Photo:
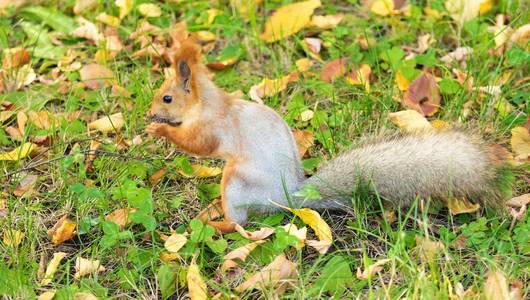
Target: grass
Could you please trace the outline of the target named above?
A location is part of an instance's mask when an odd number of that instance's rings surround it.
[[[281,230],[266,242],[255,249],[243,265],[243,271],[223,274],[219,271],[225,253],[249,242],[236,233],[206,238],[201,235],[184,247],[181,260],[162,262],[159,256],[165,247],[158,233],[184,232],[192,220],[219,192],[219,178],[185,178],[178,172],[194,162],[222,167],[221,161],[195,159],[179,152],[167,142],[148,138],[144,133],[145,117],[153,95],[163,78],[160,69],[167,64],[153,58],[133,58],[132,54],[140,46],[127,38],[143,18],[134,8],[116,30],[124,44],[131,46],[106,63],[132,97],[111,96],[110,87],[94,90],[80,88],[80,72],[59,72],[66,76],[51,84],[35,82],[16,91],[3,91],[0,100],[12,102],[15,110],[49,111],[55,114],[80,112],[80,118],[64,120],[48,129],[40,129],[29,122],[23,134],[24,142],[45,136],[49,139],[42,152],[32,158],[13,162],[0,162],[3,189],[0,198],[7,205],[0,220],[1,232],[18,229],[25,235],[18,247],[0,242],[0,295],[6,299],[30,299],[49,289],[58,290],[54,299],[71,299],[76,292],[87,291],[101,299],[113,298],[178,299],[187,297],[186,270],[193,254],[197,254],[199,267],[211,294],[221,293],[226,299],[236,285],[283,253],[297,264],[297,276],[281,298],[373,298],[453,299],[466,289],[470,298],[477,297],[484,288],[489,270],[498,270],[504,273],[510,284],[521,285],[522,299],[529,298],[530,266],[530,219],[527,215],[513,225],[509,217],[490,210],[454,216],[435,203],[416,201],[409,209],[390,212],[374,196],[363,193],[356,194],[351,211],[340,213],[322,212],[323,217],[333,229],[334,243],[330,253],[322,255],[306,247],[299,251],[292,247],[294,240]],[[410,16],[383,17],[368,13],[355,1],[324,1],[317,14],[345,13],[344,20],[334,29],[318,33],[324,43],[323,60],[278,95],[265,98],[265,103],[280,112],[291,127],[313,131],[317,141],[304,161],[308,173],[313,172],[319,164],[369,137],[397,130],[387,117],[387,113],[401,110],[402,93],[396,89],[396,70],[407,71],[407,76],[416,77],[422,65],[444,79],[453,80],[452,68],[459,68],[474,79],[474,87],[496,85],[501,75],[511,72],[508,81],[502,85],[500,97],[467,90],[461,87],[442,89],[442,102],[438,113],[432,118],[480,132],[490,140],[508,146],[511,128],[525,124],[529,113],[528,46],[515,46],[497,56],[490,53],[495,49],[494,36],[486,28],[494,24],[496,14],[506,14],[513,29],[529,23],[528,6],[524,2],[501,0],[488,13],[459,27],[447,16],[437,20],[422,13],[423,4],[413,5]],[[263,78],[276,78],[292,72],[296,60],[307,56],[301,46],[307,30],[273,44],[266,44],[258,38],[267,16],[287,1],[265,1],[247,21],[232,6],[205,1],[185,1],[179,4],[157,3],[162,9],[162,17],[147,19],[168,34],[171,23],[185,19],[191,31],[209,30],[217,34],[216,47],[209,57],[231,44],[245,53],[234,66],[215,73],[214,82],[229,92],[239,90],[246,92]],[[0,21],[0,41],[2,48],[24,47],[32,53],[30,64],[37,74],[51,78],[58,59],[41,58],[37,52],[44,42],[24,33],[30,24],[42,36],[55,35],[63,44],[51,46],[49,53],[65,54],[68,48],[81,54],[76,60],[84,65],[92,62],[98,47],[84,39],[58,34],[58,27],[50,19],[41,19],[21,9],[9,11]],[[362,86],[351,86],[343,77],[327,84],[318,78],[324,63],[346,56],[350,68],[365,62],[372,67],[374,80],[368,93]],[[121,150],[117,147],[114,135],[103,135],[87,131],[86,124],[96,118],[122,111],[126,120],[120,135],[128,141],[139,135],[143,142]],[[117,208],[135,207],[146,214],[114,236],[104,218]],[[78,225],[75,237],[55,247],[46,232],[65,213]],[[423,63],[408,67],[404,62],[404,47],[415,47],[418,35],[430,33],[435,41],[421,58]],[[289,214],[281,213],[270,216],[253,216],[247,230],[294,223],[300,227],[305,225]],[[75,258],[79,256],[99,260],[108,270],[78,279],[73,279]],[[49,286],[39,286],[43,265],[59,250],[67,254]],[[474,50],[464,66],[445,66],[439,59],[458,46],[469,46]],[[40,5],[63,12],[53,20],[73,19],[74,1],[47,0]],[[12,139],[4,129],[18,124],[14,115],[3,122],[0,131],[1,150],[9,151],[22,143]],[[12,193],[29,174],[39,175],[33,195],[18,197]],[[379,273],[368,279],[359,279],[354,275],[357,268],[364,269],[378,260],[390,259]],[[118,9],[113,3],[101,1],[96,8],[82,13],[91,22],[102,12],[118,16]],[[528,167],[521,167],[517,172],[514,195],[529,193]],[[86,171],[85,156],[93,139],[103,143],[90,172]],[[432,258],[422,258],[421,240],[426,238],[438,242]],[[240,298],[276,298],[274,289],[239,293]],[[208,9],[214,7],[222,12],[211,24],[204,23]],[[156,185],[150,184],[149,178],[164,166],[169,169]],[[360,48],[358,36],[375,41],[366,51]],[[301,121],[300,114],[309,108],[316,114],[310,121]],[[430,8],[445,11],[442,1],[429,1]],[[511,110],[499,108],[500,101],[510,104]],[[61,84],[67,85],[67,93],[59,92]]]

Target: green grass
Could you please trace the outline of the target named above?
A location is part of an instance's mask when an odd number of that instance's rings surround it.
[[[127,48],[106,64],[132,97],[111,96],[109,87],[94,91],[79,87],[80,72],[61,72],[66,78],[51,84],[36,82],[17,91],[2,91],[0,102],[13,102],[15,111],[81,112],[80,117],[70,121],[63,120],[49,129],[39,129],[30,122],[23,133],[23,141],[33,141],[40,136],[49,136],[49,142],[37,156],[16,162],[0,162],[1,199],[6,203],[5,216],[0,217],[0,234],[15,229],[25,233],[22,242],[15,247],[0,242],[0,295],[6,299],[31,299],[48,289],[58,290],[55,299],[71,299],[76,292],[87,291],[102,299],[114,298],[155,299],[169,293],[172,299],[184,298],[187,293],[186,270],[194,254],[211,296],[221,292],[226,299],[238,284],[282,253],[297,264],[298,274],[281,298],[379,298],[448,299],[454,296],[459,286],[481,293],[489,270],[502,270],[510,283],[522,283],[522,299],[529,298],[530,266],[530,220],[528,214],[514,224],[507,215],[489,210],[454,216],[435,203],[417,201],[407,210],[395,211],[395,220],[391,222],[377,197],[361,192],[355,194],[352,209],[343,213],[321,213],[333,230],[334,242],[330,253],[322,255],[307,247],[297,251],[293,246],[296,241],[281,230],[253,251],[243,266],[243,271],[222,274],[219,269],[227,252],[250,242],[236,233],[212,237],[197,235],[208,227],[192,227],[195,238],[181,250],[182,259],[167,263],[159,259],[165,245],[158,234],[183,233],[200,210],[218,195],[220,178],[185,178],[178,173],[192,162],[222,167],[222,161],[198,160],[180,153],[167,141],[150,139],[143,131],[146,125],[145,116],[155,91],[164,78],[160,70],[168,65],[154,58],[132,58],[139,45],[127,39],[143,18],[134,7],[116,31]],[[456,67],[473,77],[475,87],[493,85],[505,72],[511,72],[510,78],[502,87],[501,98],[466,90],[461,87],[442,89],[442,102],[438,113],[431,118],[480,132],[493,142],[509,147],[510,129],[525,124],[530,112],[529,68],[530,54],[527,46],[515,46],[496,57],[490,53],[495,47],[493,34],[488,31],[498,13],[506,14],[513,29],[529,23],[528,6],[522,1],[499,0],[490,12],[458,28],[448,16],[436,21],[422,12],[423,4],[413,5],[410,16],[383,17],[361,12],[361,5],[353,1],[325,1],[315,14],[345,13],[345,17],[338,27],[318,34],[325,46],[321,53],[323,60],[278,95],[265,98],[265,103],[280,112],[291,127],[312,131],[317,139],[305,160],[308,174],[319,164],[369,137],[397,130],[387,117],[388,113],[403,110],[394,75],[399,70],[414,78],[424,66],[441,78],[454,79],[451,68]],[[308,56],[300,46],[309,29],[273,44],[264,43],[259,36],[267,17],[275,9],[292,1],[265,1],[246,22],[232,6],[206,1],[185,1],[179,4],[157,3],[162,9],[162,16],[148,20],[168,34],[172,23],[185,19],[191,31],[209,30],[217,34],[216,47],[207,57],[213,58],[228,45],[241,49],[243,54],[235,66],[215,73],[214,82],[229,92],[240,90],[245,93],[262,79],[284,76],[295,69],[295,60]],[[73,22],[73,0],[47,0],[40,5],[52,9],[59,7],[60,15],[45,20],[23,10],[12,10],[0,18],[0,48],[24,47],[31,52],[31,65],[37,74],[51,77],[58,60],[41,56],[60,55],[73,48],[84,56],[76,60],[84,65],[92,62],[98,47],[84,39],[56,33]],[[361,86],[351,86],[343,77],[327,84],[318,78],[324,63],[345,56],[350,68],[365,62],[371,66],[374,78],[369,93]],[[116,147],[115,136],[88,132],[85,124],[99,117],[119,112],[125,115],[125,124],[120,135],[129,141],[140,134],[142,143],[121,150]],[[78,225],[76,237],[55,247],[46,232],[65,213]],[[104,217],[116,209],[133,206],[143,213],[134,223],[116,231],[108,230]],[[293,222],[300,227],[305,225],[286,212],[270,216],[252,216],[248,231],[267,226],[275,227]],[[414,66],[405,64],[403,47],[416,47],[417,36],[430,33],[435,41]],[[78,256],[100,260],[107,270],[78,280],[73,278],[75,261]],[[58,251],[67,253],[50,285],[40,287],[39,269]],[[469,46],[474,51],[463,66],[445,66],[439,59],[458,46]],[[22,143],[12,139],[4,129],[17,125],[16,115],[1,123],[0,152],[11,150]],[[424,236],[443,245],[433,259],[421,260],[417,240]],[[519,195],[530,192],[528,165],[517,168],[513,195]],[[28,174],[38,175],[35,195],[16,197],[12,192]],[[366,281],[355,277],[357,268],[364,269],[378,260],[390,259],[381,272]],[[96,8],[83,13],[83,17],[94,22],[100,11],[118,16],[118,10],[113,1],[101,1]],[[85,157],[92,139],[103,143],[90,172],[86,172]],[[241,299],[274,298],[274,289],[238,293]],[[62,41],[62,45],[52,45],[25,33],[29,26],[45,38],[51,35]],[[215,7],[223,13],[211,24],[205,24],[206,10]],[[165,166],[169,170],[155,186],[150,185],[149,177]],[[362,50],[357,41],[358,36],[376,41],[368,50]],[[312,120],[303,122],[298,116],[308,108],[316,112]],[[430,1],[430,7],[444,12],[443,1]],[[500,98],[511,105],[511,112],[498,109]],[[503,174],[498,183],[501,187],[511,175]],[[58,92],[62,83],[68,86],[66,94]],[[38,53],[44,45],[50,46],[48,53]]]

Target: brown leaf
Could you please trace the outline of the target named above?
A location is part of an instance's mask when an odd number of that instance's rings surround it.
[[[106,216],[105,215],[105,220],[108,221],[114,222],[116,224],[122,229],[127,225],[131,223],[131,221],[129,218],[129,213],[134,212],[137,210],[133,208],[120,208],[122,209],[117,209],[113,211],[113,212]]]
[[[162,168],[151,175],[149,179],[150,184],[154,186],[155,185],[159,182],[162,177],[167,173],[167,167],[164,167]]]
[[[33,174],[29,174],[22,179],[19,184],[13,192],[14,195],[18,197],[27,197],[35,194],[36,192],[34,189],[38,179],[38,176]]]
[[[404,95],[403,104],[406,107],[411,108],[419,112],[425,116],[431,116],[436,113],[440,105],[441,98],[438,86],[434,77],[430,74],[424,72],[416,79],[411,83]]]
[[[252,250],[253,250],[260,244],[265,243],[265,240],[258,240],[245,245],[235,249],[224,256],[224,261],[221,267],[221,271],[224,272],[232,268],[237,267],[237,262],[235,262],[236,259],[244,262]]]
[[[20,132],[21,133],[23,134],[25,131],[25,127],[27,123],[28,119],[28,117],[24,111],[21,111],[17,113],[17,125]]]
[[[512,137],[510,141],[512,150],[515,155],[517,160],[524,161],[528,160],[530,156],[530,134],[528,129],[524,127],[516,127],[511,130]]]
[[[238,232],[244,237],[248,239],[256,241],[258,240],[262,240],[273,234],[276,231],[272,228],[266,227],[260,229],[260,230],[252,232],[246,230],[238,224],[236,224],[235,227],[236,231]]]
[[[80,25],[81,26],[77,28],[72,31],[72,35],[90,40],[94,42],[97,45],[104,37],[99,31],[96,25],[93,23],[87,20],[82,17],[77,17],[76,20]]]
[[[366,91],[370,91],[370,77],[372,72],[370,66],[366,64],[362,64],[358,69],[354,69],[349,75],[346,79],[350,84],[355,85],[364,85]]]
[[[283,253],[275,258],[272,262],[257,273],[253,275],[240,285],[235,288],[238,293],[252,288],[259,289],[266,289],[280,285],[287,284],[289,279],[294,279],[297,275],[297,264],[288,260]]]
[[[23,141],[24,138],[23,135],[18,128],[11,126],[9,126],[5,128],[4,129],[13,140],[18,141]]]
[[[530,194],[526,194],[512,198],[506,202],[506,205],[510,207],[519,208],[520,208],[529,204],[530,202]]]
[[[459,62],[466,60],[468,56],[472,54],[473,53],[473,49],[469,47],[460,47],[458,48],[446,55],[439,59],[443,62],[448,65],[449,65],[454,62],[454,61]]]
[[[416,236],[416,250],[419,253],[421,261],[425,263],[433,261],[440,253],[440,252],[444,251],[445,247],[443,243],[436,241],[431,241],[428,237],[424,237]]]
[[[342,59],[337,59],[330,62],[325,65],[320,75],[320,79],[326,82],[330,83],[333,81],[337,78],[344,75],[346,72],[346,59],[344,58],[340,58]]]
[[[311,147],[314,143],[314,137],[313,133],[307,130],[294,130],[293,133],[297,146],[298,146],[298,150],[300,157],[303,157],[306,153],[309,147]]]
[[[488,273],[486,282],[484,286],[484,293],[485,299],[490,300],[511,300],[508,284],[507,280],[503,273],[496,271],[489,271]]]
[[[356,275],[358,279],[363,280],[367,280],[372,277],[383,269],[383,266],[391,261],[390,259],[382,259],[377,261],[373,264],[369,266],[363,271],[359,267],[357,270]]]
[[[2,51],[4,56],[3,61],[3,67],[6,71],[7,70],[15,68],[18,68],[28,63],[30,59],[30,57],[29,53],[26,49],[22,48],[13,48],[9,49],[5,49]]]
[[[102,65],[96,64],[90,64],[82,67],[80,71],[80,76],[86,87],[93,90],[100,89],[105,86],[109,86],[113,84],[115,80],[113,72],[108,68]]]
[[[52,241],[56,246],[61,244],[65,241],[72,239],[75,235],[75,230],[77,226],[74,222],[69,219],[67,214],[60,218],[52,228],[48,230],[48,234],[52,239]]]

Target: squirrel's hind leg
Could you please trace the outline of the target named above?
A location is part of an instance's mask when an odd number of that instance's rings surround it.
[[[220,221],[209,221],[208,224],[215,228],[218,232],[225,233],[234,232],[236,223],[242,226],[246,224],[248,215],[248,206],[244,204],[246,203],[245,192],[249,189],[245,187],[245,182],[236,176],[231,176],[228,178],[223,177],[222,184],[222,188],[221,203],[224,216],[224,220]]]

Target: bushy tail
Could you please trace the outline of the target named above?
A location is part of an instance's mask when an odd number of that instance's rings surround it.
[[[506,155],[502,148],[497,148],[487,145],[481,140],[472,135],[461,132],[448,131],[439,133],[429,132],[415,135],[395,136],[368,144],[360,148],[352,149],[330,161],[303,183],[315,185],[323,197],[323,201],[305,201],[304,206],[318,208],[340,209],[351,203],[352,193],[359,186],[367,187],[370,191],[398,206],[407,206],[417,198],[445,200],[451,197],[464,197],[470,201],[481,203],[486,206],[499,208],[510,194],[513,176],[510,170],[504,162]]]

